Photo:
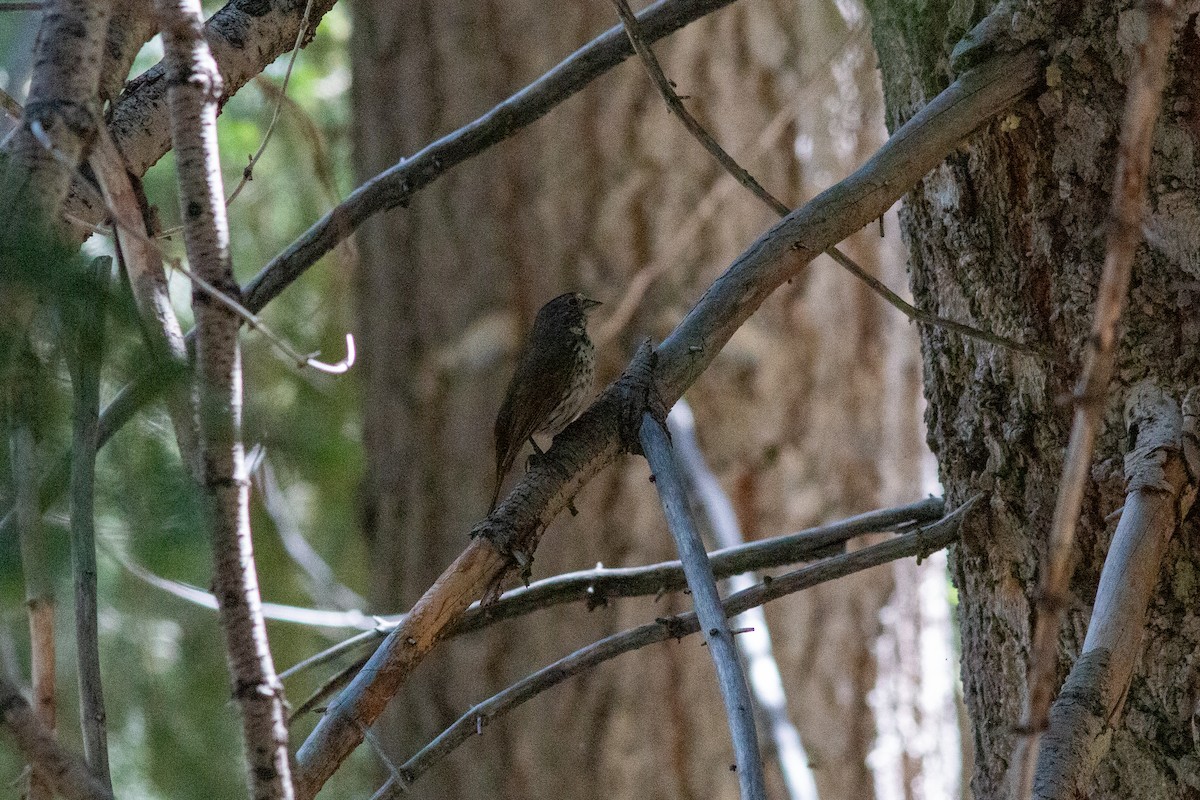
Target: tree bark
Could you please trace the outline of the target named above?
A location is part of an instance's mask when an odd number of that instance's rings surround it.
[[[1024,695],[1033,606],[1073,407],[1064,402],[1078,374],[1104,254],[1102,230],[1109,201],[1128,66],[1146,26],[1144,9],[1032,2],[1003,17],[1003,35],[993,45],[1039,40],[1049,43],[1045,85],[962,147],[907,197],[902,217],[910,250],[913,291],[921,304],[992,330],[1052,347],[1056,363],[1041,362],[926,328],[922,336],[930,434],[950,504],[977,490],[990,492],[990,513],[966,529],[952,563],[959,596],[965,698],[972,722],[976,758],[972,789],[979,800],[1001,796]],[[1180,398],[1200,366],[1200,322],[1194,312],[1200,267],[1195,255],[1200,214],[1192,156],[1200,133],[1196,84],[1200,40],[1195,32],[1196,3],[1188,3],[1182,15],[1151,164],[1150,196],[1117,363],[1080,520],[1068,616],[1059,641],[1060,680],[1079,652],[1100,570],[1116,522],[1108,517],[1123,502],[1121,409],[1128,387],[1147,377]],[[1196,700],[1194,654],[1200,634],[1193,621],[1195,558],[1187,544],[1195,523],[1171,541],[1151,611],[1143,654],[1109,753],[1092,780],[1089,797],[1188,797],[1200,788],[1200,761],[1195,757],[1191,722]],[[950,80],[948,52],[974,22],[976,3],[872,3],[891,127],[899,124]]]

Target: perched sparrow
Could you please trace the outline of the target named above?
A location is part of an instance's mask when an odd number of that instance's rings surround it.
[[[579,413],[592,390],[594,371],[594,346],[587,334],[587,313],[601,304],[578,293],[566,293],[547,302],[538,312],[531,330],[522,348],[517,365],[496,420],[494,432],[496,457],[495,487],[488,513],[495,508],[502,481],[527,439],[541,453],[532,436],[536,433],[555,435],[567,426]]]

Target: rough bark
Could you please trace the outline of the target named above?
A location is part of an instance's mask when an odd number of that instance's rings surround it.
[[[542,301],[565,289],[583,289],[615,308],[640,270],[664,267],[626,328],[616,331],[597,313],[601,382],[614,375],[640,336],[666,332],[724,264],[773,218],[771,212],[728,180],[668,113],[637,63],[626,65],[516,139],[452,173],[401,210],[365,226],[360,299],[368,470],[363,508],[375,566],[371,599],[382,609],[406,608],[464,546],[461,533],[485,512],[491,458],[490,430],[509,370],[505,356]],[[878,502],[883,479],[874,455],[886,394],[874,390],[888,365],[889,312],[828,263],[782,292],[736,337],[693,394],[705,447],[744,508],[748,533],[774,532],[862,510]],[[703,797],[733,790],[728,743],[706,656],[684,644],[633,654],[504,719],[413,788],[417,796],[549,795]],[[365,178],[484,110],[616,19],[605,2],[563,10],[549,19],[530,5],[357,4],[355,106],[359,171]],[[713,134],[776,193],[795,204],[847,171],[878,143],[874,133],[857,137],[870,104],[856,105],[834,131],[854,138],[834,168],[804,189],[790,143],[796,130],[786,107],[806,74],[828,75],[847,23],[825,8],[834,44],[805,51],[790,32],[806,29],[787,3],[729,8],[656,46],[668,75]],[[824,797],[856,796],[872,788],[865,762],[875,730],[864,698],[874,681],[870,640],[890,585],[884,570],[849,586],[781,604],[775,624],[794,638],[786,678],[796,688],[792,709],[803,731],[819,731],[817,774]],[[401,761],[477,699],[596,637],[683,607],[668,598],[506,624],[484,637],[443,646],[412,679],[394,710],[389,753]],[[556,533],[537,554],[536,575],[594,564],[637,564],[669,557],[670,545],[644,465],[631,463],[595,480],[576,502],[581,516],[555,524]],[[835,63],[852,86],[872,71],[867,49]],[[833,386],[844,393],[817,409],[812,397]],[[914,396],[897,395],[912,428]],[[873,231],[855,255],[871,263]]]
[[[1104,253],[1102,237],[1130,59],[1145,28],[1144,11],[1137,7],[1025,2],[1011,4],[1003,20],[1008,40],[1045,40],[1050,58],[1045,86],[964,146],[909,194],[902,215],[910,248],[913,292],[924,305],[1009,335],[1045,342],[1059,363],[1042,363],[928,329],[922,335],[930,436],[950,502],[981,489],[991,493],[990,514],[968,530],[952,561],[959,592],[964,692],[972,721],[976,759],[972,788],[978,800],[1002,796],[1015,723],[1021,714],[1039,560],[1044,554],[1072,409],[1064,402],[1077,375]],[[1200,129],[1196,80],[1200,62],[1195,3],[1184,6],[1151,164],[1150,207],[1144,225],[1148,243],[1137,251],[1129,307],[1079,528],[1067,623],[1059,640],[1060,680],[1078,653],[1114,522],[1107,516],[1122,504],[1121,457],[1125,449],[1120,413],[1128,387],[1146,377],[1179,396],[1200,368],[1200,322],[1194,312],[1200,276],[1196,244],[1200,211],[1194,156]],[[1112,750],[1091,781],[1090,797],[1188,797],[1200,788],[1200,761],[1195,755],[1190,722],[1196,700],[1194,654],[1200,634],[1194,613],[1196,564],[1186,531],[1168,545],[1165,570],[1151,605],[1144,657],[1134,676],[1124,717],[1113,734]],[[950,80],[949,51],[982,11],[972,2],[910,3],[872,3],[891,126],[899,124]]]

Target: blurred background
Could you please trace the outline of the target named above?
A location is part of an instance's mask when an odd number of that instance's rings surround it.
[[[451,171],[404,208],[378,216],[269,306],[263,319],[301,351],[341,358],[344,333],[355,332],[361,361],[345,378],[299,374],[254,333],[246,333],[246,441],[258,464],[251,516],[264,600],[298,607],[383,614],[404,611],[462,549],[490,494],[493,424],[520,340],[541,303],[564,291],[579,290],[605,303],[592,317],[600,386],[617,375],[642,337],[660,339],[775,216],[723,172],[667,111],[640,64],[629,60],[516,136]],[[326,14],[281,94],[286,56],[226,103],[219,126],[227,190],[236,184],[279,104],[280,118],[265,156],[230,210],[235,270],[243,282],[358,184],[489,110],[617,21],[609,2],[570,4],[355,1]],[[752,540],[939,493],[921,425],[921,366],[915,327],[824,256],[755,313],[687,395],[703,450]],[[214,613],[185,591],[207,587],[212,559],[166,413],[159,406],[138,416],[100,453],[98,512],[102,655],[117,796],[144,798],[239,796],[244,790],[239,731]],[[959,733],[957,660],[951,633],[953,598],[942,553],[921,563],[898,562],[775,602],[765,610],[791,719],[801,733],[809,773],[821,798],[959,798],[969,755]],[[731,749],[709,657],[696,639],[638,650],[557,688],[494,722],[411,789],[418,798],[732,798]],[[858,1],[742,0],[654,46],[693,114],[772,192],[794,207],[848,175],[887,138],[869,19]],[[445,644],[418,670],[377,727],[377,749],[361,747],[321,797],[367,798],[386,774],[470,707],[544,665],[604,635],[690,607],[686,594],[548,610]],[[605,471],[576,500],[580,515],[556,520],[537,553],[534,578],[595,566],[631,566],[669,559],[674,551],[644,461],[630,457]],[[77,744],[65,510],[57,506],[47,517],[58,570],[60,737]],[[27,684],[28,635],[15,545],[0,542],[0,666]],[[894,211],[844,244],[846,252],[895,290],[907,296],[905,253]],[[23,101],[39,13],[0,13],[0,88]],[[277,668],[282,670],[357,630],[275,620],[269,628]],[[101,397],[110,400],[145,357],[131,317],[113,313]],[[65,368],[39,441],[38,463],[52,464],[70,438]],[[168,231],[179,222],[170,154],[145,176],[146,193]],[[288,698],[296,705],[328,676],[329,665],[287,680]],[[794,798],[775,759],[767,767],[772,797]],[[186,328],[190,287],[176,274],[172,286]],[[22,765],[2,748],[0,783],[16,780]],[[157,38],[142,50],[134,75],[162,57]],[[11,506],[11,471],[5,459],[0,507]],[[314,725],[310,714],[292,729],[295,743]],[[89,253],[111,253],[109,241],[93,236]]]

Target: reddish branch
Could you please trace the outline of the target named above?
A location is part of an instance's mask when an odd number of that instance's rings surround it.
[[[730,266],[659,348],[655,374],[663,387],[663,401],[670,406],[705,369],[729,338],[777,287],[798,273],[817,255],[881,215],[975,129],[1023,95],[1041,76],[1041,57],[1033,51],[1003,55],[964,74],[896,132],[872,159],[846,180],[829,189],[766,232]],[[532,553],[543,530],[585,483],[618,455],[632,439],[641,410],[630,397],[648,378],[648,354],[640,354],[620,381],[607,389],[583,417],[557,437],[548,456],[529,472],[490,518],[476,527],[477,538],[415,605],[405,623],[389,635],[363,671],[337,699],[297,754],[298,795],[311,798],[363,738],[363,731],[373,723],[413,669],[460,618],[473,601],[498,584],[512,567],[512,553]]]
[[[1165,80],[1167,57],[1173,39],[1174,5],[1170,0],[1148,0],[1148,30],[1129,77],[1127,102],[1121,131],[1107,234],[1107,247],[1091,332],[1087,340],[1084,365],[1075,390],[1075,411],[1036,605],[1036,621],[1031,647],[1027,700],[1020,727],[1026,734],[1014,753],[1013,797],[1027,798],[1032,788],[1034,755],[1039,734],[1046,728],[1058,665],[1058,637],[1067,606],[1077,523],[1090,473],[1097,429],[1106,405],[1107,392],[1115,361],[1118,324],[1127,299],[1134,254],[1142,238],[1141,227],[1146,198],[1149,161]]]

